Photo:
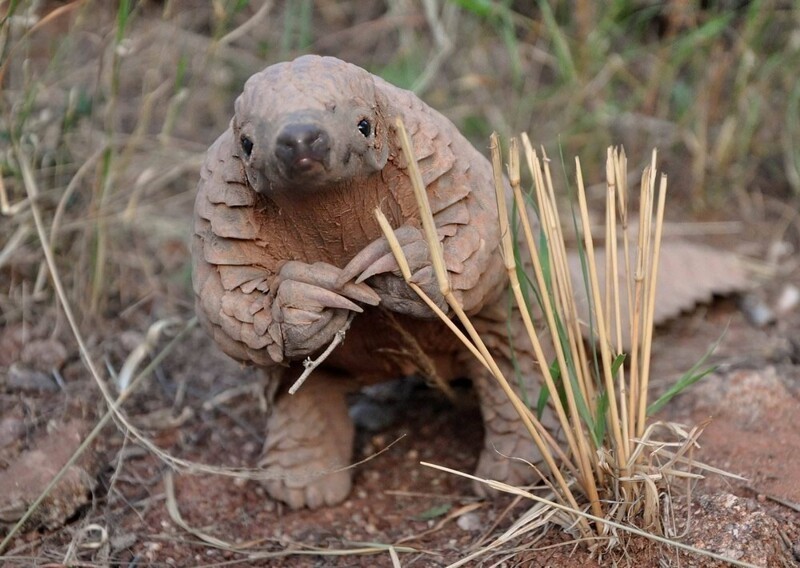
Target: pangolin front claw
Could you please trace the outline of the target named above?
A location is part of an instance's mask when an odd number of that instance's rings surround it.
[[[296,261],[289,261],[282,266],[274,287],[278,286],[284,281],[293,281],[305,283],[344,297],[370,305],[378,305],[380,298],[368,285],[359,283],[350,282],[351,278],[340,281],[343,270],[327,263],[319,262],[308,264]],[[346,307],[338,305],[330,305],[330,307]]]
[[[340,286],[347,282],[355,279],[356,283],[361,283],[370,276],[399,269],[391,251],[388,241],[384,236],[373,241],[358,253],[342,270],[337,282]],[[394,231],[399,243],[405,252],[407,246],[417,242],[425,243],[423,234],[415,227],[405,224]]]

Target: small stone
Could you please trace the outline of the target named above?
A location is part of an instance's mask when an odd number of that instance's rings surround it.
[[[800,288],[792,284],[787,284],[783,289],[775,304],[775,310],[778,315],[784,315],[797,308],[798,304],[800,304]]]
[[[112,536],[110,540],[111,548],[114,551],[119,551],[127,549],[133,547],[137,541],[137,535],[134,533],[126,533],[124,534]]]
[[[60,369],[63,365],[67,358],[67,351],[62,343],[54,339],[47,339],[45,340],[33,340],[25,344],[20,355],[20,360],[25,366],[38,371],[49,372],[54,369]]]
[[[0,420],[0,449],[10,445],[25,436],[25,427],[24,423],[20,418],[14,417],[7,417]]]
[[[482,523],[479,515],[474,512],[468,512],[457,518],[457,526],[464,531],[475,532],[482,530]]]
[[[43,490],[65,465],[83,440],[89,428],[87,423],[77,420],[67,423],[48,423],[47,435],[35,441],[33,447],[23,452],[4,470],[0,470],[0,511],[12,516],[21,509],[23,513],[31,503],[41,495]],[[77,462],[67,468],[60,480],[45,497],[26,524],[31,528],[42,526],[51,529],[59,527],[81,507],[87,503],[96,486],[96,476],[103,462],[93,448],[81,456]]]
[[[776,318],[775,312],[769,307],[764,299],[753,293],[749,293],[741,296],[739,302],[739,306],[744,315],[753,326],[761,328],[766,326],[775,322]]]
[[[362,390],[363,394],[377,402],[404,402],[408,400],[416,387],[425,383],[418,377],[405,377],[405,378],[393,380],[366,386]]]
[[[58,386],[49,374],[40,371],[27,368],[19,364],[13,364],[8,371],[8,386],[12,388],[24,391],[53,392],[58,390]]]
[[[369,432],[378,432],[387,428],[393,424],[396,418],[396,409],[392,405],[365,398],[361,398],[350,407],[349,412],[351,418],[357,426]]]

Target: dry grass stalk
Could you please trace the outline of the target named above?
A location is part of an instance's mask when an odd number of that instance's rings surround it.
[[[439,243],[411,145],[401,121],[398,128],[442,295],[467,332],[465,336],[413,282],[407,262],[390,226],[379,210],[375,212],[407,282],[492,372],[509,397],[547,465],[553,481],[549,499],[493,481],[468,476],[494,488],[537,501],[537,512],[515,524],[515,529],[468,558],[492,551],[502,542],[540,526],[543,516],[589,540],[606,539],[609,544],[620,540],[610,537],[623,530],[715,558],[723,558],[672,542],[661,535],[675,533],[665,529],[670,520],[662,510],[662,499],[670,499],[673,483],[703,478],[691,469],[712,470],[695,462],[691,456],[703,427],[687,431],[678,425],[658,422],[647,426],[647,405],[656,282],[666,194],[666,176],[661,176],[656,200],[655,151],[642,179],[640,220],[635,244],[629,233],[627,166],[624,150],[607,150],[607,200],[605,241],[612,253],[607,255],[606,282],[599,281],[580,161],[576,159],[578,216],[576,224],[583,252],[584,282],[571,282],[564,233],[547,156],[534,151],[527,136],[523,135],[524,156],[534,180],[533,200],[541,227],[539,238],[527,213],[532,209],[521,188],[518,143],[512,138],[508,163],[509,180],[524,242],[515,242],[507,210],[508,188],[503,178],[498,138],[493,134],[491,144],[503,256],[512,292],[542,374],[542,385],[550,394],[547,402],[558,418],[569,452],[559,450],[532,411],[524,405],[503,376],[450,289]],[[516,259],[521,258],[521,248],[528,248],[524,268],[532,272],[541,314],[555,353],[557,373],[553,374],[527,304]],[[590,301],[591,320],[588,324],[599,353],[588,353],[583,341],[587,324],[579,319],[574,286],[584,286]],[[629,371],[622,366],[625,331],[630,335]],[[578,505],[587,501],[591,514]],[[615,275],[626,275],[622,287]],[[666,440],[657,439],[656,434],[666,434]],[[628,315],[621,306],[632,306]]]
[[[558,495],[574,508],[578,508],[577,502],[566,480],[557,466],[551,447],[540,433],[544,428],[524,404],[505,378],[477,332],[450,289],[441,249],[424,186],[414,156],[412,147],[402,120],[398,118],[396,123],[400,137],[401,145],[409,165],[410,174],[419,206],[422,220],[431,253],[432,261],[441,291],[447,302],[469,334],[471,341],[478,350],[494,376],[498,381],[519,415],[522,421],[541,453],[543,458],[561,491]],[[387,238],[392,242],[392,250],[398,259],[403,258],[402,251],[392,233],[386,233]],[[581,533],[589,532],[588,524],[581,518],[578,522]],[[399,261],[407,264],[407,260]]]
[[[759,568],[755,565],[732,559],[723,555],[707,551],[679,542],[664,537],[609,518],[599,518],[583,511],[573,510],[566,506],[547,499],[521,488],[488,479],[483,479],[449,468],[431,463],[421,462],[422,464],[441,471],[483,482],[494,489],[530,499],[539,505],[545,505],[538,511],[543,515],[550,515],[553,521],[553,510],[563,512],[570,518],[578,516],[594,521],[599,525],[607,525],[617,530],[643,537],[676,548],[713,559],[728,563],[732,566],[744,568]],[[455,563],[451,564],[446,568],[457,568],[532,529],[527,525],[515,523],[515,526],[488,546]],[[529,523],[534,523],[537,528],[540,524],[540,516],[526,516]],[[599,540],[599,535],[587,537],[587,540],[594,541]],[[516,532],[511,531],[516,528]]]
[[[606,239],[611,249],[604,296],[599,282],[580,161],[576,159],[577,193],[585,267],[585,283],[592,308],[592,334],[600,351],[599,378],[591,374],[592,365],[583,348],[581,327],[574,301],[573,286],[567,268],[567,254],[551,175],[546,156],[540,160],[527,137],[523,135],[526,160],[533,174],[535,193],[549,266],[542,265],[542,256],[530,230],[525,230],[526,242],[542,300],[542,307],[556,354],[574,436],[580,449],[576,459],[581,475],[581,484],[597,518],[607,516],[600,503],[600,492],[604,501],[619,502],[622,493],[635,511],[639,496],[648,491],[646,484],[635,486],[616,486],[616,482],[622,482],[638,464],[630,459],[641,443],[633,438],[632,433],[644,433],[638,422],[633,422],[631,408],[646,408],[646,377],[640,384],[626,385],[624,369],[612,353],[612,345],[616,345],[616,353],[622,353],[622,328],[628,326],[634,337],[639,329],[644,331],[646,346],[652,334],[653,294],[656,274],[650,252],[653,248],[650,228],[651,210],[644,212],[637,254],[636,290],[631,292],[637,299],[628,305],[640,306],[645,290],[649,301],[646,310],[634,309],[629,321],[622,321],[620,290],[615,275],[620,274],[617,250],[618,234],[616,220],[620,219],[623,229],[627,228],[627,192],[624,154],[609,149],[606,172],[608,181]],[[509,161],[517,209],[523,213],[521,223],[526,226],[527,208],[513,168],[514,158]],[[662,178],[659,215],[655,222],[655,239],[661,237],[666,179]],[[651,204],[655,178],[655,168],[651,166],[643,184],[650,197],[643,196],[643,202]],[[605,431],[610,432],[609,451],[603,451],[605,441],[596,434],[599,421],[605,421]],[[630,380],[645,378],[650,366],[644,365],[641,371],[631,374]],[[635,406],[625,399],[629,390],[638,394]],[[605,396],[607,412],[601,411],[598,396]],[[559,411],[559,397],[551,395],[551,404]],[[548,360],[539,358],[540,368],[547,368]],[[544,377],[549,393],[556,392]],[[543,276],[548,272],[553,275],[548,283]],[[627,242],[627,231],[623,231],[623,241]],[[649,358],[649,350],[639,358]],[[512,143],[511,151],[516,153],[516,146]],[[520,310],[524,313],[524,304],[519,303]]]

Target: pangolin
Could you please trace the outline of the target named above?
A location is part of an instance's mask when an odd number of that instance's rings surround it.
[[[510,316],[490,162],[461,135],[451,122],[411,93],[394,86],[356,66],[331,57],[307,56],[270,66],[250,78],[236,101],[231,125],[209,148],[196,195],[193,247],[193,280],[198,318],[221,349],[234,359],[261,367],[277,392],[268,420],[261,465],[268,471],[267,493],[294,508],[337,504],[346,498],[351,488],[351,464],[354,432],[344,395],[362,385],[421,372],[445,381],[464,376],[471,378],[478,394],[486,433],[476,475],[516,484],[531,481],[533,468],[509,456],[536,462],[538,454],[499,385],[405,283],[372,212],[379,206],[393,225],[411,265],[414,281],[447,311],[433,275],[406,164],[396,136],[395,119],[400,117],[408,130],[431,205],[452,288],[508,377],[521,377],[516,387],[526,391],[523,400],[535,400],[539,383],[534,358],[522,325]],[[304,369],[303,360],[325,348],[353,316],[346,337],[294,396],[285,391]],[[545,413],[545,426],[556,426]]]
[[[378,205],[395,227],[417,283],[444,309],[448,309],[435,282],[405,161],[396,138],[395,119],[400,116],[409,132],[437,226],[452,288],[485,337],[497,337],[509,377],[513,372],[508,343],[504,266],[498,249],[500,238],[490,164],[449,121],[410,92],[394,86],[356,66],[331,57],[307,56],[273,65],[249,78],[237,100],[231,125],[209,148],[196,196],[193,245],[193,280],[198,317],[215,342],[232,358],[264,368],[272,384],[280,385],[269,416],[261,465],[271,474],[265,486],[269,494],[295,508],[337,504],[350,493],[351,471],[340,469],[351,463],[354,431],[344,395],[357,386],[422,372],[447,380],[470,376],[478,392],[486,433],[477,475],[516,483],[529,479],[529,467],[521,467],[506,456],[532,457],[533,447],[518,425],[515,411],[496,382],[403,280],[372,212]],[[346,338],[293,396],[285,391],[303,370],[303,360],[327,346],[351,315],[355,314]],[[525,376],[535,377],[533,358],[518,354]]]

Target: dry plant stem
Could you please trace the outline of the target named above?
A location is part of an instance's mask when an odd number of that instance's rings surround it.
[[[641,384],[639,398],[637,436],[645,431],[647,416],[647,395],[649,384],[650,358],[652,345],[653,324],[655,308],[655,297],[663,227],[667,181],[666,175],[662,175],[660,180],[659,195],[654,241],[654,249],[651,261],[651,265],[648,271],[650,281],[649,290],[649,296],[647,300],[646,320],[644,324],[645,335],[642,353],[642,363]]]
[[[548,364],[531,319],[529,311],[523,298],[514,260],[512,237],[509,225],[503,180],[498,136],[493,132],[490,144],[501,234],[503,241],[503,256],[513,292],[546,385],[550,393],[557,393]],[[575,429],[571,427],[559,397],[553,394],[550,399],[555,409],[573,455],[577,457],[580,477],[595,514],[603,515],[593,473],[593,469],[588,441],[582,428]],[[519,166],[519,151],[516,139],[512,138],[509,151],[509,176],[515,199],[522,199]],[[528,225],[526,235],[530,233],[530,224],[527,218],[527,208],[523,202],[517,205],[524,223]],[[535,246],[535,243],[529,242],[527,246]],[[577,412],[573,416],[578,420]]]
[[[94,167],[97,161],[101,158],[108,148],[108,145],[104,145],[84,161],[70,180],[60,199],[55,211],[51,225],[49,245],[52,250],[55,246],[58,237],[62,219],[67,205],[76,189],[79,187],[79,183],[90,169]]]
[[[564,349],[558,333],[555,314],[559,304],[553,305],[544,276],[543,267],[527,216],[522,216],[521,219],[538,287],[542,292],[543,310],[561,372],[561,376],[565,378],[562,382],[564,387],[572,425],[564,426],[565,432],[573,432],[578,436],[586,436],[581,424],[576,399],[569,376],[569,370]],[[527,135],[523,133],[523,144],[525,148],[528,166],[534,178],[534,184],[541,217],[542,230],[545,234],[547,245],[551,252],[549,258],[554,259],[559,253],[564,257],[563,247],[557,249],[555,243],[559,242],[563,245],[563,239],[558,236],[559,231],[554,226],[557,214],[553,212],[554,201],[548,196],[555,195],[545,188],[545,177],[538,157],[532,147]],[[586,453],[594,467],[599,481],[604,478],[601,470],[593,453]],[[525,205],[521,190],[517,187],[515,191],[515,199],[520,210],[524,210]],[[582,482],[589,494],[589,486],[594,484],[594,479]],[[593,390],[584,389],[585,400],[593,400],[588,396]],[[553,384],[548,384],[551,393],[557,392]],[[590,470],[582,469],[583,477],[587,477]],[[545,358],[541,366],[543,371],[548,365]],[[559,296],[554,291],[553,299],[557,300]],[[582,455],[572,450],[576,456]],[[587,381],[583,380],[581,384],[586,385]],[[551,397],[555,400],[559,397]]]
[[[1,175],[0,178],[0,214],[4,215],[10,215],[11,213],[6,189]]]
[[[545,193],[542,198],[548,206],[549,211],[551,232],[548,241],[554,277],[554,289],[557,295],[556,306],[562,318],[567,336],[566,352],[572,355],[578,387],[586,400],[594,400],[594,388],[583,343],[583,336],[575,302],[575,295],[569,267],[565,241],[549,164],[546,154],[542,150],[544,166]],[[594,416],[594,409],[590,405],[587,410]],[[578,425],[581,419],[577,416],[574,420]]]
[[[580,450],[577,454],[583,487],[596,513],[601,514],[596,480],[602,479],[602,471],[592,449],[578,409],[575,387],[572,382],[570,368],[566,361],[566,355],[571,354],[579,393],[586,402],[594,399],[594,389],[591,383],[586,354],[583,348],[583,342],[569,273],[567,253],[548,161],[545,154],[544,159],[544,176],[535,155],[528,161],[529,167],[532,163],[540,170],[534,174],[536,196],[544,209],[546,222],[542,222],[545,232],[552,278],[553,305],[567,334],[566,346],[562,341],[558,326],[549,327],[553,343],[563,356],[558,358],[565,396],[570,410],[571,430],[576,438]],[[547,296],[548,288],[545,283],[541,296]],[[593,414],[592,406],[587,404],[589,412]],[[544,359],[541,366],[547,366],[548,362]],[[544,274],[544,269],[540,266],[539,273]],[[520,199],[522,191],[516,191]],[[538,254],[536,262],[540,262]]]
[[[448,327],[471,352],[486,369],[490,368],[481,354],[472,343],[447,315],[438,307],[418,285],[410,281],[411,275],[411,271],[398,240],[387,218],[380,208],[375,208],[374,214],[390,246],[391,251],[397,261],[403,277],[409,286]]]
[[[558,334],[555,316],[558,306],[558,302],[554,307],[544,275],[543,267],[527,216],[521,216],[522,223],[537,284],[542,293],[540,295],[543,303],[542,310],[547,321],[547,325],[563,377],[568,377],[568,369],[565,353]],[[528,166],[534,178],[534,183],[541,219],[541,229],[544,233],[548,248],[553,240],[557,238],[554,234],[555,230],[552,224],[553,215],[546,196],[545,184],[541,164],[538,157],[532,148],[527,135],[523,132],[523,144],[525,148]],[[572,388],[571,382],[567,380],[563,382],[566,393],[571,416],[577,416],[577,407],[573,404],[576,398],[570,395]],[[520,210],[524,210],[526,206],[521,191],[515,191],[515,199]],[[557,299],[555,293],[552,299]]]
[[[524,404],[513,390],[497,365],[474,327],[452,294],[448,294],[447,299],[449,304],[469,332],[470,336],[489,364],[492,374],[499,383],[511,402],[541,453],[544,460],[547,464],[561,491],[558,495],[566,500],[571,506],[578,508],[577,502],[554,459],[550,448],[539,433],[539,429],[544,429],[541,425],[535,426],[534,421],[538,422],[528,410]],[[579,521],[582,534],[586,535],[590,533],[589,525]]]
[[[577,384],[585,401],[589,402],[594,399],[594,390],[591,386],[589,371],[585,363],[588,359],[583,349],[583,342],[579,327],[574,297],[570,286],[567,265],[567,255],[556,209],[553,187],[549,185],[547,193],[549,200],[540,187],[536,191],[542,194],[542,201],[550,204],[549,210],[557,225],[558,235],[548,234],[548,241],[552,264],[561,266],[561,306],[568,325],[570,352],[578,354],[575,367],[578,377]],[[572,426],[565,429],[575,436],[579,451],[573,453],[577,457],[582,485],[594,513],[598,516],[604,516],[596,483],[603,478],[603,473],[596,458],[596,454],[592,449],[593,445],[582,423],[567,365],[561,368],[563,378],[562,383],[570,411]],[[552,400],[558,400],[557,391],[554,384],[548,384]],[[515,197],[519,202],[523,201],[520,187],[518,182],[514,189]],[[542,368],[548,367],[548,361],[543,357],[539,362]],[[540,294],[547,295],[545,287]],[[545,178],[551,184],[550,175]],[[529,247],[536,244],[528,242]],[[555,342],[557,333],[553,335]],[[541,266],[539,272],[543,274]]]
[[[492,373],[511,402],[541,453],[561,491],[560,496],[568,501],[572,507],[578,508],[576,500],[558,467],[548,446],[542,438],[533,423],[534,418],[508,383],[477,332],[450,289],[445,268],[442,251],[420,173],[415,160],[413,149],[402,121],[399,117],[396,123],[402,148],[407,160],[409,171],[417,200],[431,255],[432,262],[442,293],[446,300],[468,332],[470,337],[488,364]],[[592,533],[587,522],[581,518],[579,525],[582,534],[586,535]]]
[[[607,329],[605,318],[602,308],[602,303],[595,261],[595,254],[593,240],[591,234],[587,204],[579,159],[576,157],[576,170],[578,186],[578,196],[581,219],[583,227],[585,248],[588,259],[592,298],[592,304],[595,309],[598,331]],[[599,339],[603,368],[603,374],[609,407],[610,415],[610,421],[609,428],[614,437],[615,444],[619,453],[618,461],[626,464],[629,453],[628,441],[623,438],[620,426],[620,420],[617,402],[617,397],[613,374],[611,370],[611,356],[608,343],[604,337]]]
[[[613,325],[606,329],[606,333],[609,339],[613,338],[616,346],[615,353],[623,353],[622,329],[623,323],[621,316],[619,281],[618,247],[616,217],[616,198],[617,190],[615,177],[614,155],[610,147],[607,153],[606,169],[607,185],[606,208],[606,224],[607,228],[606,247],[610,254],[606,254],[606,302],[605,313],[610,315]],[[630,419],[631,415],[628,408],[627,398],[628,396],[624,365],[620,365],[618,370],[619,384],[619,394],[622,434],[624,440],[629,441],[631,437],[630,427],[633,423]]]
[[[625,280],[625,291],[629,313],[634,303],[630,277],[632,273],[629,235],[627,158],[623,148],[612,150],[613,170],[616,182],[617,208],[620,224],[619,230],[622,234],[623,248],[623,257]],[[630,378],[628,379],[627,420],[630,426],[635,425],[635,420],[639,388],[638,383],[638,369],[630,362]],[[631,328],[630,333],[632,345],[634,340],[634,332]],[[620,341],[618,351],[622,352]],[[619,274],[619,265],[617,264],[617,274]],[[620,321],[620,328],[624,323]],[[632,322],[628,322],[629,327]]]
[[[5,245],[0,252],[0,268],[2,268],[14,252],[24,241],[30,231],[30,226],[26,223],[22,223],[17,228],[13,234],[9,238]]]
[[[419,95],[427,90],[431,82],[436,76],[442,65],[455,49],[452,41],[448,35],[442,22],[438,14],[439,6],[438,0],[423,0],[422,2],[427,22],[431,30],[433,38],[437,47],[437,50],[427,63],[426,67],[412,86],[412,91]],[[445,2],[443,10],[445,17],[448,11],[456,7]]]
[[[13,537],[30,518],[42,502],[67,471],[77,460],[112,417],[122,418],[119,409],[121,405],[133,391],[133,387],[157,365],[194,324],[195,320],[191,320],[187,326],[142,372],[131,384],[131,388],[122,392],[118,398],[114,401],[107,386],[102,380],[89,354],[71,309],[67,301],[65,292],[56,268],[52,251],[48,245],[48,241],[36,200],[38,191],[31,169],[26,157],[15,144],[14,149],[22,172],[24,184],[31,204],[31,209],[39,238],[57,295],[79,347],[84,363],[90,371],[108,406],[108,410],[81,444],[65,465],[47,486],[42,493],[29,507],[25,514],[12,528],[0,544],[0,554],[7,546]]]
[[[117,388],[118,392],[123,392],[129,389],[134,376],[135,370],[148,354],[150,354],[157,344],[162,332],[179,323],[180,323],[180,318],[170,318],[157,321],[151,325],[146,334],[145,341],[141,343],[133,349],[124,362],[122,368],[116,378]]]
[[[443,257],[443,251],[428,200],[422,177],[416,162],[410,140],[401,118],[397,117],[396,123],[402,148],[408,163],[408,170],[419,209],[424,232],[430,249],[431,260],[440,289],[441,294],[446,297],[451,294],[449,279]]]
[[[693,547],[683,543],[675,541],[638,529],[634,527],[596,516],[578,509],[554,502],[519,488],[488,479],[484,479],[449,468],[427,462],[420,462],[422,465],[484,483],[497,490],[524,497],[543,504],[600,524],[605,524],[617,529],[649,539],[673,547],[728,563],[733,566],[744,568],[759,568],[755,565],[736,560],[705,550]]]
[[[523,140],[528,166],[534,178],[534,185],[541,218],[542,230],[551,259],[551,287],[545,280],[542,266],[537,247],[531,245],[534,241],[527,234],[529,249],[539,289],[545,291],[552,290],[552,300],[549,294],[542,294],[543,308],[560,369],[565,377],[569,376],[565,347],[562,343],[555,317],[557,313],[561,322],[567,322],[565,310],[570,313],[568,332],[568,347],[575,348],[576,344],[582,355],[582,341],[577,341],[574,333],[576,321],[574,301],[566,264],[566,253],[547,158],[543,158],[544,166],[531,146],[527,135],[523,132]],[[587,398],[594,398],[594,390],[590,382],[584,378],[589,373],[582,361],[582,373],[578,377],[579,384]],[[570,381],[563,381],[569,400],[572,392],[572,385]],[[571,415],[577,415],[577,408],[570,408]],[[522,203],[521,196],[516,198]]]
[[[15,52],[18,47],[23,46],[23,42],[31,35],[41,28],[47,25],[54,20],[78,7],[84,4],[85,0],[76,0],[54,9],[28,29],[9,51],[5,61],[0,68],[0,89],[2,89],[6,70],[8,65],[14,58]]]
[[[562,367],[563,384],[572,420],[572,428],[568,424],[564,431],[577,438],[578,452],[571,447],[572,452],[578,458],[578,468],[583,488],[594,512],[598,516],[602,516],[603,512],[597,488],[595,475],[593,475],[595,462],[592,458],[593,453],[590,447],[591,443],[587,436],[579,415],[571,382],[568,377],[567,367]],[[511,147],[515,155],[513,160],[508,160],[517,170],[514,176],[516,183],[512,185],[515,199],[523,202],[519,179],[518,157],[519,153],[515,139]],[[571,341],[582,345],[582,339],[577,328],[577,319],[574,302],[566,306],[569,311],[570,317],[576,324],[574,328],[578,333],[577,338],[573,337]],[[545,377],[552,401],[558,401],[557,391],[551,377],[549,383]],[[550,374],[547,360],[541,350],[541,345],[538,353],[540,369],[548,368],[547,376]],[[527,208],[520,209],[520,215],[527,217]],[[562,264],[566,266],[566,254],[562,255]],[[523,302],[519,306],[521,311],[527,311]],[[588,389],[584,389],[583,396],[588,397]],[[562,246],[558,247],[559,253],[564,253]],[[542,289],[542,295],[546,295],[546,289]],[[570,293],[567,297],[571,299],[575,297]],[[585,360],[586,356],[581,356],[580,360]],[[536,244],[528,242],[529,247]],[[557,242],[563,246],[563,240]],[[569,276],[564,275],[568,282]],[[516,270],[514,275],[516,279]]]
[[[4,182],[2,180],[2,176],[0,176],[0,215],[5,216],[12,217],[16,215],[27,207],[29,199],[25,197],[13,205],[9,204],[7,192]]]
[[[642,327],[644,319],[642,315],[642,304],[645,293],[644,271],[646,265],[646,242],[645,238],[649,230],[646,225],[646,219],[651,213],[650,203],[652,198],[648,189],[650,185],[648,181],[653,174],[653,166],[647,166],[644,171],[640,185],[640,210],[637,243],[636,265],[633,274],[633,299],[631,317],[631,382],[635,387],[635,393],[631,392],[630,403],[633,417],[634,431],[638,432],[638,414],[639,400],[647,394],[642,387],[641,363]]]
[[[655,151],[652,156],[651,164],[646,168],[640,186],[640,210],[635,278],[636,282],[636,307],[634,315],[637,327],[637,358],[638,396],[634,413],[634,429],[637,434],[639,430],[638,419],[638,411],[639,401],[647,397],[647,378],[644,374],[643,348],[647,331],[646,327],[647,317],[647,298],[649,298],[649,283],[647,276],[651,263],[651,234],[652,216],[655,180]]]
[[[557,392],[548,363],[528,309],[523,298],[514,258],[512,236],[510,231],[505,196],[500,169],[500,156],[497,135],[493,132],[490,143],[500,226],[503,245],[503,255],[512,290],[546,385],[551,393]],[[527,212],[527,206],[522,195],[516,139],[511,139],[509,162],[510,181],[528,247],[532,249],[536,246]],[[579,456],[578,447],[563,406],[559,397],[553,396],[551,400],[567,440],[572,455]]]
[[[219,39],[218,44],[222,46],[232,43],[245,36],[251,30],[257,28],[268,15],[271,10],[274,3],[273,0],[263,0],[263,4],[254,15],[242,24]]]
[[[314,360],[308,359],[303,363],[305,369],[301,375],[293,384],[288,391],[291,395],[295,394],[310,375],[322,362],[324,362],[334,349],[344,341],[346,333],[352,322],[355,314],[351,312],[342,328],[337,332],[328,347]]]

